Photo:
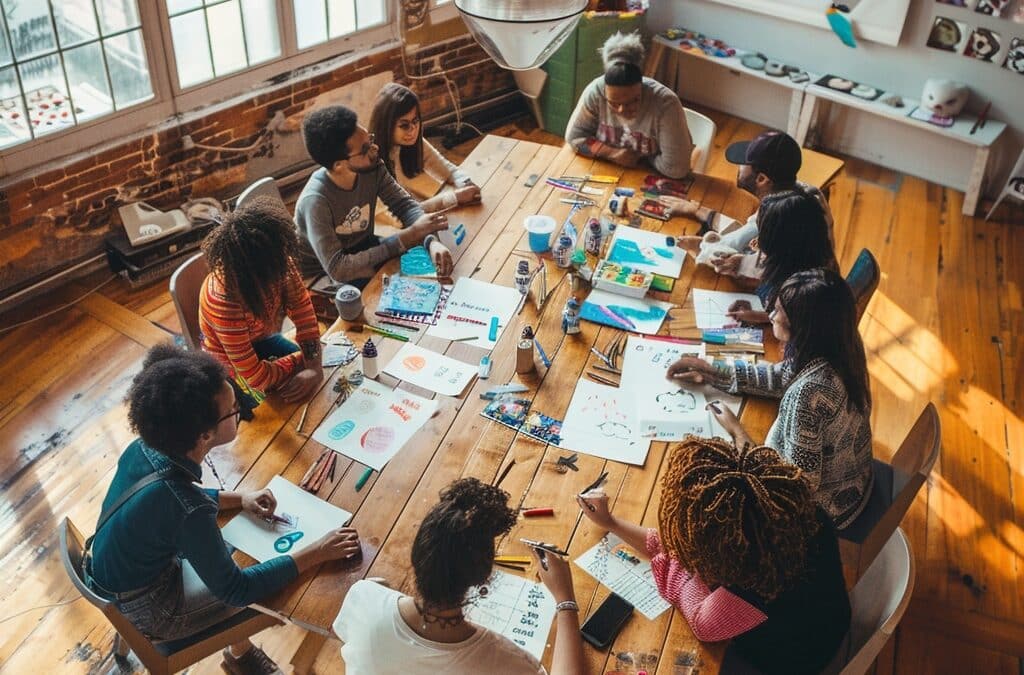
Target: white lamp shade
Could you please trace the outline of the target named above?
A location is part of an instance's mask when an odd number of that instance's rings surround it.
[[[455,4],[471,33],[484,50],[502,67],[511,70],[527,70],[541,66],[566,39],[575,27],[587,5],[587,0],[455,0]]]

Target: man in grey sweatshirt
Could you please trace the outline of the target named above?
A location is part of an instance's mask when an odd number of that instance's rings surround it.
[[[379,149],[372,134],[358,124],[355,112],[343,106],[330,106],[308,113],[303,124],[304,141],[311,158],[322,166],[311,175],[297,202],[295,216],[300,246],[300,268],[305,276],[317,276],[325,273],[336,283],[348,282],[363,286],[384,262],[421,243],[428,249],[441,277],[450,277],[453,265],[450,252],[433,234],[448,227],[447,217],[440,213],[426,214],[420,206],[393,178],[379,158]],[[403,227],[398,234],[383,239],[374,233],[375,208],[379,197]]]

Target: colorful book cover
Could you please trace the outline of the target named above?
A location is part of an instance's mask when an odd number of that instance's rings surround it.
[[[379,308],[389,312],[419,315],[430,315],[435,312],[441,295],[441,286],[440,282],[403,277],[393,277],[387,287],[380,296]]]
[[[387,311],[379,305],[375,315],[384,318],[395,319],[401,321],[426,325],[435,325],[440,319],[442,313],[446,306],[449,297],[452,291],[453,286],[442,286],[441,293],[436,309],[432,314],[418,314]]]
[[[550,417],[541,413],[530,411],[531,400],[508,396],[499,398],[489,403],[481,413],[481,415],[541,441],[558,446],[561,442],[561,434],[562,421]]]
[[[692,175],[682,179],[669,179],[654,175],[649,175],[645,177],[642,191],[658,195],[667,195],[681,198],[685,198],[694,181]]]

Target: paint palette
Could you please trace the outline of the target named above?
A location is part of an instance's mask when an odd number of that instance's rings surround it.
[[[645,296],[650,288],[654,278],[652,273],[623,265],[607,260],[600,262],[592,277],[592,283],[594,288],[602,289],[628,297],[641,298]]]

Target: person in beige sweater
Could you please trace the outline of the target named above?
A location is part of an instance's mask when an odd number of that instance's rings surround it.
[[[418,201],[425,212],[432,213],[452,207],[480,202],[480,190],[467,175],[441,154],[433,145],[423,138],[419,99],[413,91],[397,83],[389,83],[380,90],[371,115],[369,128],[375,135],[384,164],[396,181]]]

